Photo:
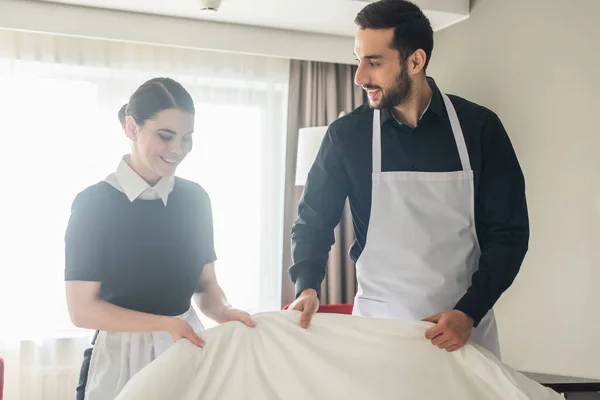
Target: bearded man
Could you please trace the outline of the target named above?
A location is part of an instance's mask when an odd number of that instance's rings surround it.
[[[423,320],[433,323],[424,338],[445,351],[456,351],[471,339],[501,358],[493,306],[517,275],[528,248],[529,226],[524,177],[512,145],[499,117],[492,111],[458,96],[444,94],[426,72],[433,50],[433,33],[429,20],[415,4],[401,0],[380,0],[366,6],[356,17],[357,30],[354,51],[358,64],[354,82],[367,92],[368,102],[330,125],[308,177],[292,231],[293,264],[288,272],[296,288],[296,299],[289,308],[302,311],[300,325],[306,328],[319,305],[319,289],[324,278],[328,254],[334,241],[334,229],[339,222],[347,198],[351,208],[355,238],[349,254],[356,265],[358,289],[354,301],[353,314],[366,317]]]

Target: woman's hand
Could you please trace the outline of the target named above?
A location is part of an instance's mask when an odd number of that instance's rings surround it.
[[[220,324],[232,321],[239,321],[250,327],[254,327],[255,323],[247,312],[232,308],[229,304],[223,291],[217,281],[214,264],[210,263],[205,265],[202,271],[198,285],[194,296],[194,300],[203,314],[209,318]]]
[[[174,341],[176,342],[184,338],[190,340],[194,344],[200,347],[204,347],[204,342],[195,332],[188,322],[179,318],[171,317],[168,322],[167,330],[171,335]]]
[[[222,322],[239,321],[250,327],[255,327],[256,323],[252,320],[250,314],[244,311],[227,307],[223,312],[221,320]]]

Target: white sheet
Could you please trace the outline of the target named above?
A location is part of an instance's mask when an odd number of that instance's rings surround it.
[[[475,345],[468,345],[455,353],[448,353],[435,347],[424,338],[424,333],[431,324],[387,319],[374,319],[335,314],[315,314],[310,329],[304,330],[298,326],[299,313],[295,311],[282,311],[254,315],[257,326],[251,329],[240,323],[227,323],[202,332],[207,344],[204,349],[197,348],[186,340],[178,342],[133,378],[118,396],[116,400],[163,399],[191,400],[210,399],[310,400],[331,399],[391,399],[430,400],[434,399],[487,400],[559,400],[561,396],[529,379],[501,363],[489,352]]]

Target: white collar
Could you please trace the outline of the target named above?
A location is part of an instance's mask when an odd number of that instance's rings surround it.
[[[123,192],[128,198],[132,202],[141,196],[145,192],[149,190],[154,191],[163,202],[166,207],[168,198],[174,186],[174,178],[173,176],[161,178],[161,179],[155,186],[151,186],[141,177],[135,172],[127,162],[129,155],[125,155],[121,160],[115,173],[115,176]]]

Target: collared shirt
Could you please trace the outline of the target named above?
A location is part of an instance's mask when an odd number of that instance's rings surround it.
[[[153,193],[132,174],[124,163],[116,172],[105,180],[90,186],[78,193],[72,204],[71,213],[65,235],[65,280],[101,282],[100,299],[131,310],[155,314],[175,316],[185,313],[190,308],[190,300],[197,287],[203,267],[216,260],[211,202],[207,192],[197,183],[178,177],[173,178],[173,187],[164,183],[154,186],[154,200],[150,201]]]
[[[433,95],[429,100],[429,101],[423,112],[421,114],[419,118],[419,122],[420,121],[428,110],[431,104],[431,102],[433,98]],[[403,125],[395,116],[389,109],[385,109],[387,110],[385,111],[389,113],[389,115],[386,115],[386,119],[387,117],[388,119],[390,114],[394,119],[399,125]]]
[[[479,262],[479,268],[472,278],[472,285],[455,307],[469,315],[478,323],[510,285],[518,272],[528,247],[529,227],[524,178],[509,138],[498,116],[488,109],[453,95],[449,95],[461,124],[474,175],[475,193],[475,223],[482,253]],[[334,242],[334,228],[339,222],[345,203],[348,198],[352,215],[355,238],[350,250],[350,258],[356,262],[365,246],[370,215],[372,180],[372,131],[373,111],[366,104],[331,124],[307,180],[298,210],[299,214],[292,230],[292,246],[293,264],[289,272],[298,294],[307,287],[319,291],[331,246]],[[458,151],[440,91],[433,80],[428,78],[433,94],[429,106],[415,128],[398,123],[389,109],[381,110],[382,171],[407,171],[446,172],[462,170]]]
[[[144,200],[155,200],[160,198],[166,207],[169,195],[172,191],[174,186],[174,177],[172,176],[163,178],[154,186],[149,185],[128,163],[130,156],[126,154],[121,160],[115,172],[108,176],[105,181],[126,195],[131,202],[137,199]]]

